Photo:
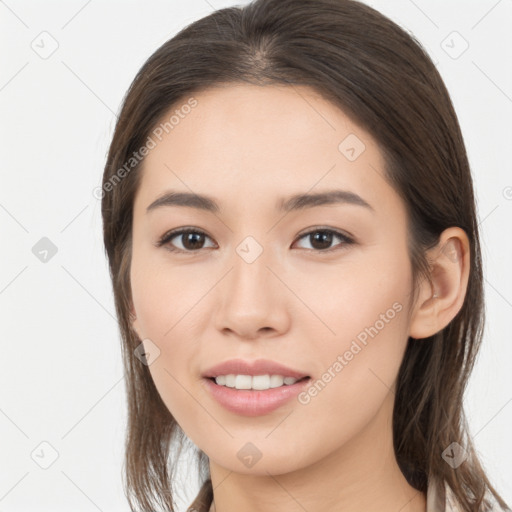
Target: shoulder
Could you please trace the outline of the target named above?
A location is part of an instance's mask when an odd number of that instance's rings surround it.
[[[427,497],[427,512],[464,512],[463,508],[450,487],[445,481],[441,482],[437,480],[433,480],[428,484]],[[511,509],[501,507],[491,492],[487,490],[483,500],[485,504],[481,511],[490,512],[511,512]]]

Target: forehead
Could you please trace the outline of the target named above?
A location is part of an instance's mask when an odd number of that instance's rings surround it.
[[[316,188],[323,189],[333,187],[348,189],[370,201],[394,192],[384,179],[384,161],[376,141],[337,107],[310,88],[303,86],[260,86],[239,84],[210,88],[185,98],[168,110],[151,134],[155,144],[144,160],[139,195],[146,204],[167,188],[207,194],[230,201],[255,199],[304,192]]]

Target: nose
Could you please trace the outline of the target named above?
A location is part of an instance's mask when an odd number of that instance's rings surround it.
[[[243,252],[236,253],[231,261],[232,266],[230,271],[220,284],[217,297],[219,304],[216,310],[215,318],[216,328],[225,334],[230,333],[240,338],[253,340],[262,337],[272,337],[283,334],[289,328],[290,320],[290,312],[288,306],[292,295],[278,275],[282,273],[264,250],[256,259],[246,258]]]

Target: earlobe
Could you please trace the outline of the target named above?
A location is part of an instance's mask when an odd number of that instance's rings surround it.
[[[142,338],[139,333],[136,320],[133,320],[131,324],[131,329],[138,339],[141,340]]]
[[[470,249],[468,237],[463,229],[456,227],[449,227],[441,234],[438,244],[428,252],[427,256],[431,266],[430,280],[422,282],[417,301],[413,308],[409,333],[410,337],[418,339],[430,337],[446,327],[461,309],[466,293],[469,278],[470,260]]]
[[[137,324],[137,318],[133,303],[130,303],[129,316],[132,331],[136,334],[140,340],[140,336],[138,332],[136,322]]]

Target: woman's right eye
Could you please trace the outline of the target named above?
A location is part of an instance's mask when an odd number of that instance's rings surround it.
[[[202,231],[188,228],[189,229],[180,229],[171,231],[164,234],[157,243],[158,247],[165,245],[170,251],[193,252],[203,248],[205,238],[211,238]],[[171,240],[176,239],[181,241],[182,247],[175,247]]]

